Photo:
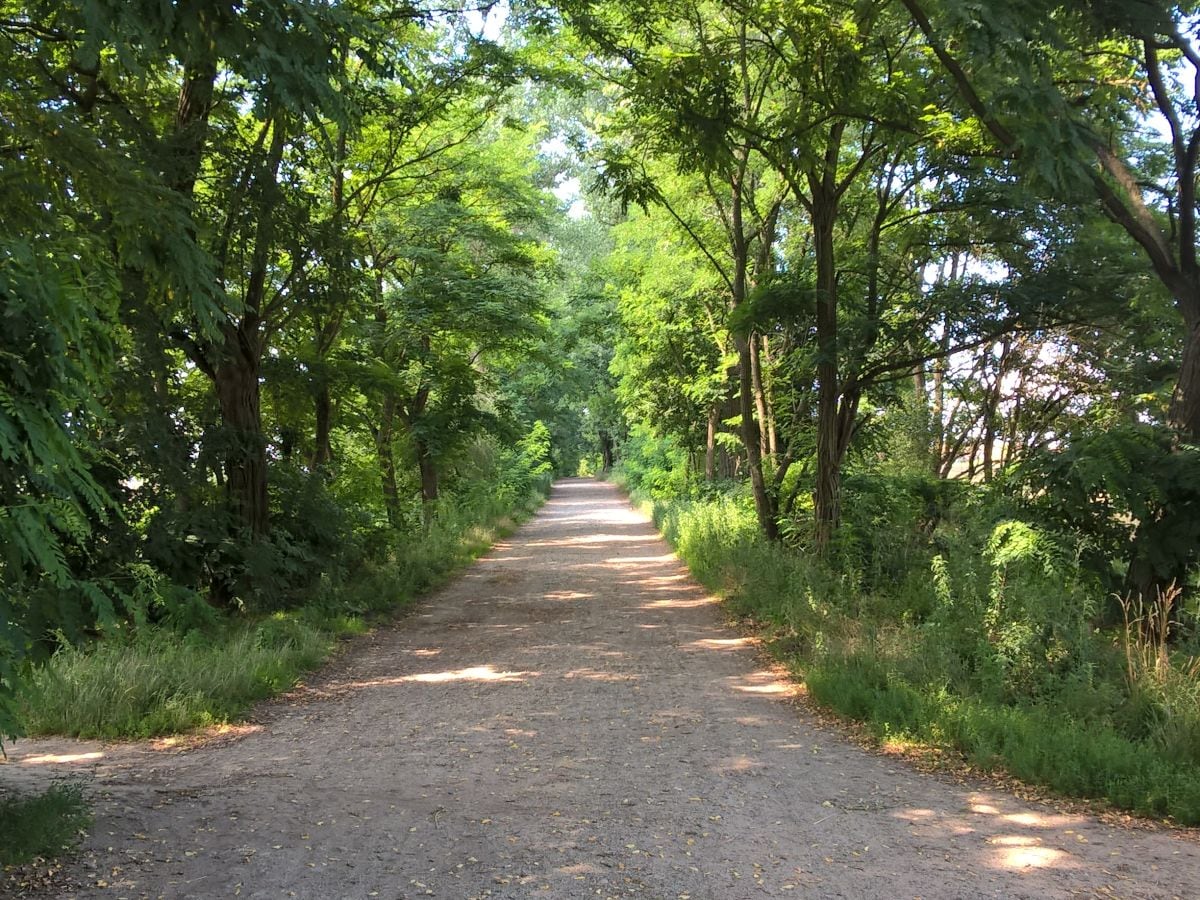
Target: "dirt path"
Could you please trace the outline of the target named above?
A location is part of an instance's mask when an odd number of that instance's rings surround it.
[[[765,672],[648,524],[610,486],[585,480],[560,481],[542,514],[410,616],[349,654],[298,700],[264,707],[258,727],[236,740],[184,752],[61,742],[21,742],[0,775],[0,784],[82,771],[97,799],[97,827],[63,897],[514,898],[644,897],[659,900],[734,900],[763,897],[1200,897],[1200,845],[1163,831],[1121,829],[922,774],[828,734],[785,699],[790,689]]]

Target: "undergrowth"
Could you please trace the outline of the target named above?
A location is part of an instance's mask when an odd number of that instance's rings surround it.
[[[125,643],[111,641],[80,649],[63,648],[46,666],[37,670],[20,696],[30,734],[60,734],[90,738],[144,738],[230,721],[258,700],[293,686],[300,675],[321,663],[332,649],[337,623],[279,613],[259,622],[238,624],[213,633],[193,632],[182,636],[166,631],[147,632]],[[344,620],[346,632],[361,627],[358,620]]]
[[[79,784],[59,783],[38,794],[16,796],[0,793],[0,867],[24,865],[40,858],[51,858],[75,846],[92,822],[90,811]]]
[[[220,619],[183,631],[160,626],[146,627],[80,647],[67,645],[31,674],[17,697],[28,734],[60,734],[90,738],[146,738],[234,721],[254,703],[288,689],[327,659],[340,637],[364,632],[374,620],[394,614],[483,552],[539,505],[548,487],[548,476],[522,496],[493,491],[442,503],[429,522],[396,542],[382,559],[365,562],[353,576],[336,583],[324,578],[303,607],[239,619]]]
[[[701,582],[724,598],[731,613],[757,622],[771,651],[803,679],[815,701],[866,724],[876,738],[954,749],[979,769],[1000,771],[1065,795],[1102,800],[1123,809],[1200,825],[1200,668],[1190,647],[1166,646],[1167,619],[1180,619],[1160,601],[1154,622],[1128,614],[1124,623],[1105,624],[1105,599],[1066,540],[996,504],[983,508],[976,497],[934,497],[923,484],[911,486],[894,479],[850,481],[839,544],[824,558],[806,551],[802,536],[784,544],[767,542],[758,531],[752,501],[742,488],[722,492],[700,485],[682,499],[669,490],[642,490],[636,473],[617,471],[615,478],[653,511],[655,522]]]

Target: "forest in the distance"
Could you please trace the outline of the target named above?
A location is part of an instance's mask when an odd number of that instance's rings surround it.
[[[646,503],[695,574],[752,622],[818,701],[866,723],[880,741],[954,748],[972,764],[1148,814],[1200,823],[1200,205],[1200,7],[1161,0],[638,0],[482,3],[385,0],[1,0],[0,54],[0,739],[31,733],[145,737],[229,720],[324,659],[338,636],[359,631],[436,583],[540,503],[555,475],[603,474]]]

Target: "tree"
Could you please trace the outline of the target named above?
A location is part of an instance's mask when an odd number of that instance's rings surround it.
[[[542,290],[537,277],[546,257],[530,234],[542,214],[543,197],[528,185],[530,150],[511,135],[494,134],[459,145],[445,171],[430,174],[419,191],[412,190],[384,205],[367,225],[370,266],[375,285],[369,320],[362,323],[369,340],[369,370],[375,384],[369,395],[378,406],[372,417],[390,515],[395,515],[392,442],[401,423],[412,445],[426,505],[438,500],[438,461],[489,417],[478,396],[490,380],[487,363],[497,355],[522,351],[541,334]]]
[[[1041,193],[1069,190],[1080,196],[1088,190],[1101,208],[1143,251],[1156,275],[1174,299],[1187,333],[1169,417],[1185,440],[1200,441],[1200,266],[1197,262],[1197,180],[1200,149],[1200,120],[1195,113],[1200,99],[1200,55],[1186,22],[1196,12],[1193,4],[1097,2],[1084,8],[1047,1],[989,7],[985,16],[977,5],[902,0],[941,66],[950,74],[966,107],[1001,149],[1023,164],[1028,184]],[[1164,137],[1157,140],[1144,111],[1154,108],[1164,124]]]

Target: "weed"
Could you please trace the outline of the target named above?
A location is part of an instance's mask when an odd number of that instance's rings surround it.
[[[1200,659],[1195,656],[1172,658],[1169,641],[1172,629],[1178,625],[1173,615],[1183,591],[1173,583],[1158,593],[1157,601],[1147,606],[1140,596],[1119,598],[1123,614],[1121,642],[1126,664],[1126,673],[1135,729],[1157,744],[1168,758],[1188,762],[1200,766]]]
[[[39,858],[52,858],[74,847],[92,823],[92,817],[80,785],[71,783],[56,783],[42,793],[24,796],[0,794],[0,866],[22,865]]]
[[[658,498],[651,503],[655,520],[698,579],[723,596],[732,612],[760,622],[771,650],[803,676],[814,700],[868,724],[878,738],[956,748],[977,766],[1001,770],[1068,795],[1104,799],[1120,807],[1200,824],[1200,665],[1195,660],[1171,659],[1165,644],[1172,599],[1155,607],[1160,619],[1145,620],[1144,611],[1128,612],[1124,638],[1125,678],[1117,648],[1090,624],[1097,611],[1074,555],[1058,535],[1003,518],[957,523],[944,510],[928,548],[898,536],[877,537],[864,525],[830,558],[823,559],[760,538],[748,499],[738,494],[697,499]]]

